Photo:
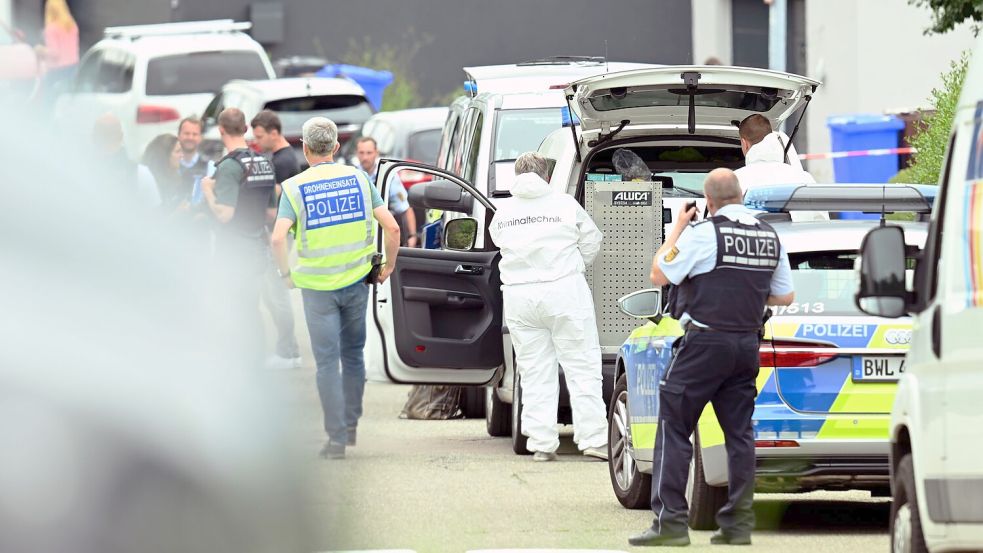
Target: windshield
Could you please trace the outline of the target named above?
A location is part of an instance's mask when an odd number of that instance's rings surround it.
[[[270,78],[258,53],[251,51],[215,51],[165,56],[151,59],[147,68],[146,94],[151,95],[173,95],[203,93],[218,93],[227,81],[234,79],[263,80]]]
[[[266,104],[265,108],[276,112],[281,119],[284,135],[300,135],[302,124],[312,117],[321,116],[329,118],[338,125],[357,124],[363,124],[373,113],[372,108],[364,96],[356,95],[327,95],[323,96],[309,96],[272,101]]]
[[[814,315],[825,316],[859,316],[864,315],[856,308],[855,295],[859,287],[859,279],[854,268],[857,252],[827,252],[806,252],[789,254],[796,300],[789,306],[772,307],[775,315],[798,316]],[[913,278],[914,258],[909,258],[906,274],[910,285]]]
[[[657,172],[653,174],[656,176],[664,176],[671,177],[673,182],[673,188],[663,188],[663,197],[703,197],[703,185],[707,172],[669,172]]]
[[[537,150],[548,134],[562,127],[562,113],[560,107],[555,108],[508,110],[499,112],[495,134],[494,161],[501,161],[514,160],[523,153]]]

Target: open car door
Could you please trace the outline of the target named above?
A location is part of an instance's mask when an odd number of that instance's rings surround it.
[[[501,284],[498,271],[499,253],[487,237],[487,227],[494,209],[490,201],[467,182],[452,174],[428,165],[403,161],[381,160],[377,173],[376,185],[383,197],[388,199],[389,187],[402,185],[391,177],[405,169],[433,176],[433,180],[414,185],[409,192],[411,205],[455,213],[448,221],[474,221],[466,225],[446,225],[458,229],[449,244],[443,243],[441,249],[400,248],[394,272],[384,284],[372,286],[365,361],[383,366],[389,379],[397,383],[479,385],[492,381],[503,360]],[[383,251],[383,236],[380,230],[377,243],[377,251]]]

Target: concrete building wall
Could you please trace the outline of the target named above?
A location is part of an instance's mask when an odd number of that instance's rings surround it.
[[[929,24],[930,14],[927,9],[910,6],[906,0],[807,0],[807,51],[808,75],[824,82],[808,110],[808,142],[811,152],[829,152],[831,147],[827,118],[834,115],[857,113],[882,113],[886,110],[907,109],[927,106],[930,91],[941,84],[939,75],[947,70],[950,62],[975,43],[971,29],[965,25],[945,35],[924,36],[922,32]],[[828,161],[810,161],[806,167],[819,180],[833,180],[832,163]]]
[[[711,56],[716,57],[724,64],[731,64],[733,59],[732,50],[732,37],[731,0],[692,0],[693,42],[693,54],[691,62],[695,64],[701,64]]]

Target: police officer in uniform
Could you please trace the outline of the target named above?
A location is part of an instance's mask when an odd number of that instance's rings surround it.
[[[218,126],[223,143],[228,152],[217,164],[214,178],[204,177],[201,182],[203,196],[216,224],[214,245],[215,277],[213,284],[219,297],[225,297],[229,303],[225,307],[235,320],[242,322],[248,334],[235,339],[247,364],[258,365],[262,358],[263,331],[259,305],[264,267],[267,262],[268,234],[266,227],[267,210],[273,201],[276,182],[273,165],[262,155],[251,150],[245,140],[246,124],[243,112],[236,108],[227,108],[218,115]]]
[[[688,224],[697,216],[695,207],[682,213],[669,237],[655,256],[650,277],[655,286],[676,285],[668,305],[673,317],[679,320],[685,330],[672,361],[660,379],[660,410],[653,462],[651,505],[656,517],[651,528],[629,539],[631,545],[688,546],[688,511],[685,492],[693,450],[690,438],[707,403],[711,401],[725,437],[729,476],[729,499],[716,515],[720,530],[711,537],[711,544],[750,545],[754,519],[752,508],[755,469],[754,438],[751,420],[756,394],[755,382],[759,367],[759,336],[766,305],[789,305],[794,299],[789,260],[773,228],[742,205],[742,192],[736,175],[729,169],[716,169],[707,176],[704,186],[710,218],[692,225]]]
[[[346,446],[355,446],[357,425],[361,415],[365,378],[363,349],[366,341],[367,277],[378,283],[383,283],[394,270],[400,242],[399,227],[377,191],[362,171],[333,161],[339,147],[337,125],[325,117],[316,117],[307,121],[302,128],[304,154],[310,166],[307,170],[283,182],[277,217],[272,237],[272,246],[279,273],[289,288],[301,288],[305,315],[317,368],[316,381],[323,412],[323,424],[329,439],[319,454],[326,459],[345,458]],[[373,270],[377,221],[384,232],[385,263],[379,267],[377,275]],[[288,263],[287,234],[293,232],[298,262],[291,271]]]

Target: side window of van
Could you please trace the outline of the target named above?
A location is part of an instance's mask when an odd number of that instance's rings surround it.
[[[92,51],[82,60],[77,76],[76,85],[76,92],[94,92],[96,87],[99,83],[100,72],[100,66],[102,65],[103,51],[102,50]]]
[[[464,163],[462,175],[464,179],[473,184],[475,181],[475,175],[477,168],[477,161],[481,147],[481,139],[483,123],[483,115],[479,110],[476,116],[475,123],[471,130],[471,134]]]
[[[957,133],[953,133],[948,146],[936,208],[936,217],[930,225],[926,242],[921,261],[917,267],[915,281],[917,286],[916,290],[928,290],[924,297],[918,297],[918,303],[919,309],[923,309],[937,296],[939,276],[938,270],[940,265],[945,221],[945,211],[949,181],[952,177],[952,161],[955,149]],[[955,178],[963,178],[959,174]]]
[[[451,144],[455,133],[460,125],[461,118],[459,114],[451,110],[442,132],[440,147],[438,154],[436,166],[442,169],[447,169],[449,164],[452,150]]]
[[[472,131],[475,125],[478,109],[471,108],[464,114],[462,122],[456,131],[451,146],[451,156],[452,160],[448,168],[449,171],[458,176],[462,176],[466,150],[471,141]]]

